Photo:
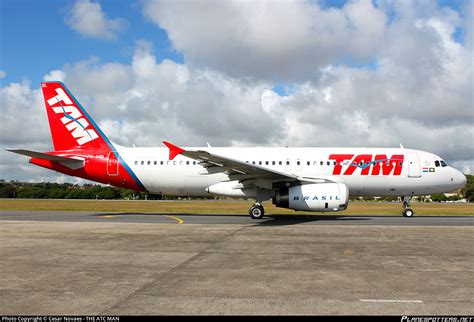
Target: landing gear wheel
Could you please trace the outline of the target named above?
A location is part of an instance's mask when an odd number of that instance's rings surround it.
[[[410,202],[412,198],[412,196],[408,196],[410,197],[402,197],[403,206],[402,215],[405,217],[413,217],[414,213],[414,212],[410,207]]]
[[[250,207],[249,214],[252,219],[259,219],[263,218],[264,214],[264,209],[262,205],[258,204],[254,204],[251,208]]]

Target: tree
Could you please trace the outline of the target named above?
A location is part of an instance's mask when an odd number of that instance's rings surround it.
[[[431,195],[431,198],[433,202],[439,202],[446,201],[448,200],[448,196],[447,198],[444,194],[435,194]]]
[[[466,174],[467,182],[465,186],[461,189],[461,194],[470,202],[474,202],[474,176]]]
[[[16,191],[13,185],[9,183],[7,183],[2,180],[2,182],[0,182],[0,198],[11,198],[15,197],[15,193]]]

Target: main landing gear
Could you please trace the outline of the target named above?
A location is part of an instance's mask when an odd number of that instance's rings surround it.
[[[413,210],[410,207],[410,202],[412,198],[412,196],[408,197],[402,197],[403,205],[402,215],[405,217],[411,217],[415,214]]]
[[[249,210],[249,214],[252,219],[259,219],[263,218],[264,214],[264,210],[263,206],[259,203],[257,201]]]

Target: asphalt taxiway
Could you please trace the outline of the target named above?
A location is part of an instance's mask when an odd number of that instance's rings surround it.
[[[254,221],[244,215],[23,212],[2,211],[0,217],[0,315],[77,314],[322,314],[472,315],[474,305],[474,217],[355,217],[324,215],[318,216],[276,216]]]
[[[52,221],[89,222],[109,222],[148,223],[209,224],[209,225],[220,224],[259,225],[263,226],[274,225],[293,225],[297,224],[322,225],[383,225],[391,226],[395,225],[410,226],[474,226],[474,216],[417,216],[410,218],[406,218],[402,216],[358,216],[336,215],[297,215],[293,214],[285,215],[270,215],[265,217],[261,220],[252,220],[247,214],[205,214],[161,213],[117,213],[99,212],[95,213],[87,212],[59,212],[37,211],[2,211],[0,214],[0,220]]]

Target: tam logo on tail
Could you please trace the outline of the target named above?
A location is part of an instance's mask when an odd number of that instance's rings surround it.
[[[61,121],[77,142],[80,145],[93,141],[99,137],[94,129],[87,129],[89,123],[83,116],[77,107],[73,105],[73,103],[61,87],[55,89],[57,95],[47,100],[47,102],[56,114],[63,114]],[[59,106],[53,106],[59,103]]]

